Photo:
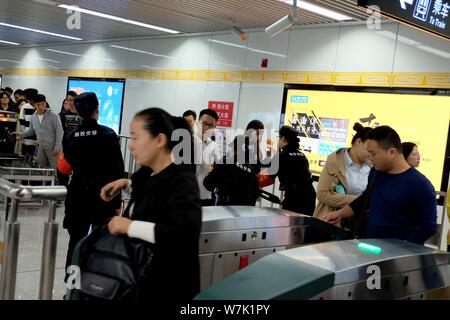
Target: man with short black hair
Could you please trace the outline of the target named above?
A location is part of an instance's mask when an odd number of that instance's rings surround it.
[[[13,96],[13,89],[10,87],[5,87],[5,88],[0,91],[2,91],[6,92],[10,98],[11,99],[12,94]]]
[[[26,100],[25,94],[23,90],[19,89],[18,89],[14,91],[14,100],[16,104],[20,102],[22,100]]]
[[[191,128],[194,128],[196,124],[197,116],[195,111],[191,110],[188,110],[184,112],[182,116],[187,121]]]
[[[36,107],[36,111],[31,118],[30,122],[30,126],[24,133],[17,133],[17,138],[21,139],[36,135],[39,144],[38,149],[37,161],[40,166],[46,168],[52,168],[56,170],[57,162],[60,156],[63,133],[62,126],[59,117],[50,110],[46,108],[47,104],[45,95],[38,94],[32,99]]]
[[[199,121],[199,129],[198,131],[200,138],[196,133],[195,138],[195,143],[202,147],[201,163],[198,158],[196,160],[197,168],[196,175],[200,190],[200,195],[202,206],[209,206],[213,205],[211,192],[206,189],[203,183],[204,178],[212,171],[214,163],[219,162],[222,157],[221,151],[219,145],[215,142],[214,131],[217,122],[219,118],[217,113],[213,110],[209,109],[204,109],[200,112]],[[198,156],[197,151],[194,155]]]
[[[81,123],[81,119],[78,113],[74,104],[74,99],[79,95],[73,91],[68,91],[66,98],[66,102],[69,108],[61,112],[60,115],[62,125],[64,132],[64,138],[66,138],[69,133],[78,128]],[[65,142],[63,138],[63,149]]]
[[[428,179],[418,171],[407,163],[403,156],[400,137],[393,129],[387,126],[382,126],[374,129],[369,133],[367,147],[373,167],[369,175],[368,186],[362,195],[349,204],[339,210],[330,213],[323,217],[323,220],[333,224],[340,222],[342,218],[349,217],[369,209],[367,224],[367,233],[363,236],[369,238],[391,238],[405,240],[419,244],[423,244],[437,231],[437,215],[436,194],[434,188]]]

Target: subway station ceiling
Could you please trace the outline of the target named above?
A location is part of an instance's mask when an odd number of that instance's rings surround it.
[[[144,37],[170,34],[163,31],[151,29],[84,13],[79,14],[79,25],[74,15],[58,5],[76,5],[83,9],[89,10],[174,30],[182,34],[222,31],[230,30],[234,26],[244,30],[265,28],[291,12],[291,4],[278,0],[60,0],[56,1],[48,0],[0,0],[0,48],[13,45],[4,41],[25,45],[31,45],[103,40]],[[308,2],[347,16],[353,19],[348,21],[364,21],[369,16],[364,9],[356,5],[357,0],[305,0]],[[296,25],[305,25],[331,23],[340,21],[298,8]],[[29,29],[44,31],[45,33],[34,32]],[[62,35],[67,37],[56,36],[48,33]],[[28,29],[21,29],[12,26],[17,26]],[[69,19],[70,30],[67,25]]]

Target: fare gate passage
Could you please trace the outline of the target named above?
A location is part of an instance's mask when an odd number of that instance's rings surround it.
[[[450,299],[450,253],[429,248],[404,241],[387,239],[369,239],[365,240],[350,240],[329,242],[291,249],[268,256],[204,290],[195,298],[201,300],[221,299],[258,300],[283,299],[287,300],[312,299]],[[275,273],[276,277],[271,276]]]
[[[348,234],[341,229],[314,218],[285,210],[273,208],[238,206],[217,206],[213,207],[203,207],[203,215],[202,230],[199,243],[199,253],[201,277],[201,288],[203,289],[233,273],[242,269],[263,257],[273,253],[285,250],[290,247],[303,244],[306,230],[313,231],[317,229],[327,232],[335,239],[348,239]]]

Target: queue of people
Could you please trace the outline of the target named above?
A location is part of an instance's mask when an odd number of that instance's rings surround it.
[[[298,131],[288,125],[279,128],[278,151],[262,152],[260,147],[265,124],[255,119],[248,123],[246,133],[236,136],[227,149],[216,142],[215,129],[220,116],[213,110],[207,109],[201,110],[198,119],[195,111],[189,110],[180,117],[174,117],[162,109],[150,108],[136,113],[130,125],[131,141],[129,147],[140,169],[129,180],[124,178],[124,165],[117,135],[112,129],[98,124],[99,102],[95,94],[68,92],[59,117],[49,109],[45,96],[30,89],[23,92],[16,91],[21,113],[28,104],[36,110],[29,119],[28,128],[16,135],[20,140],[36,134],[38,141],[38,161],[42,166],[55,168],[59,159],[58,169],[66,179],[64,183],[68,188],[65,210],[64,225],[70,236],[66,267],[70,265],[75,247],[93,228],[106,225],[110,233],[140,240],[151,244],[153,252],[152,269],[135,298],[139,300],[168,298],[192,299],[199,291],[198,239],[200,235],[202,216],[201,206],[222,205],[241,205],[254,206],[259,196],[259,176],[264,175],[274,181],[277,177],[284,195],[280,202],[283,209],[312,216],[339,227],[349,227],[343,220],[353,218],[353,231],[357,237],[394,238],[422,244],[436,231],[437,212],[435,191],[429,180],[416,169],[421,159],[415,143],[402,143],[395,130],[385,125],[372,129],[355,123],[351,147],[338,150],[329,155],[315,189],[309,166],[309,161],[301,147]],[[186,131],[194,157],[186,157],[182,162],[176,161],[173,151],[177,143],[172,138],[176,130]],[[131,200],[121,216],[121,191],[131,192]],[[9,96],[4,92],[0,96],[1,109],[12,109]],[[200,159],[196,158],[197,152],[195,145],[200,147]],[[181,258],[184,267],[177,267]]]

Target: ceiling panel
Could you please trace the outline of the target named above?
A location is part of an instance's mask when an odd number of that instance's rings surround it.
[[[233,26],[244,29],[264,28],[281,18],[290,12],[291,8],[288,4],[275,0],[100,0],[59,0],[58,3],[77,5],[83,8],[180,31],[185,33],[211,32],[228,30]],[[81,30],[69,30],[65,24],[69,16],[64,9],[56,7],[56,2],[49,0],[0,0],[0,22],[19,25],[80,38],[84,40],[95,40],[114,39],[134,37],[145,37],[166,34],[160,31],[139,27],[86,14],[81,14]],[[60,43],[67,42],[72,43],[77,41],[0,26],[0,40],[18,42],[25,45]],[[356,20],[365,20],[368,15],[364,9],[357,7],[356,0],[309,0],[309,2],[352,16]],[[317,24],[337,22],[331,19],[299,9],[296,23],[300,25]]]

